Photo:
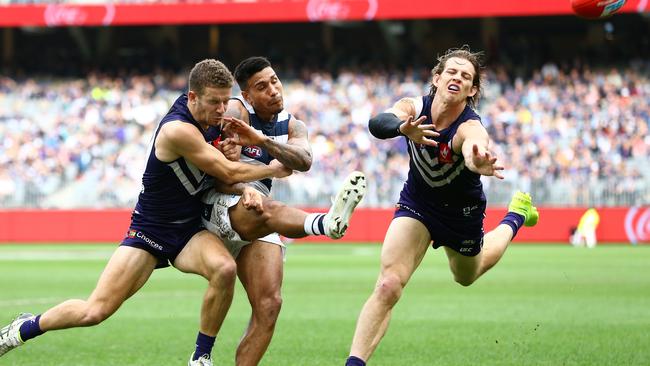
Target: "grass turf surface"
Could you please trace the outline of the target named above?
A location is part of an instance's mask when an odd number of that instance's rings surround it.
[[[402,299],[394,309],[391,326],[371,361],[371,365],[649,365],[650,358],[650,247],[622,245],[600,246],[593,250],[579,249],[563,245],[512,245],[498,265],[471,287],[465,288],[453,283],[443,251],[430,251],[404,291]],[[197,328],[199,308],[205,285],[204,279],[169,268],[155,271],[149,282],[112,317],[97,327],[50,332],[7,354],[0,361],[0,365],[184,365],[193,349]],[[289,246],[283,290],[284,303],[274,338],[261,365],[343,365],[361,306],[372,291],[379,267],[379,245],[301,245]],[[20,311],[39,313],[68,298],[86,298],[115,246],[108,245],[1,245],[0,250],[0,322],[5,324]],[[243,289],[238,285],[233,303],[213,351],[215,365],[233,365],[236,345],[248,321],[250,310]]]

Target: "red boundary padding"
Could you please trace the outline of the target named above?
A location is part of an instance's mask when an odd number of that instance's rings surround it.
[[[0,210],[0,242],[120,242],[128,229],[130,217],[130,210]],[[632,208],[621,207],[617,208],[598,208],[601,220],[597,232],[599,242],[650,242],[650,207]],[[539,208],[541,219],[536,227],[522,229],[516,238],[517,242],[551,242],[564,243],[568,242],[570,228],[576,225],[585,208]],[[393,209],[358,209],[353,215],[350,226],[342,242],[381,242],[393,216]],[[485,227],[487,232],[498,224],[505,213],[505,209],[491,208],[487,212]],[[311,237],[308,241],[332,242],[329,238],[322,237]],[[313,212],[318,210],[308,209]]]

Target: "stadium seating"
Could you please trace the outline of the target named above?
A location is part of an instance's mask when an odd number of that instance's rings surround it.
[[[541,205],[629,205],[650,200],[650,139],[648,131],[650,116],[649,64],[635,63],[623,69],[591,70],[587,68],[566,70],[549,63],[526,78],[511,78],[506,70],[497,66],[488,70],[484,96],[478,108],[495,143],[493,149],[507,169],[505,182],[484,178],[490,204],[505,204],[514,189],[530,190]],[[173,100],[185,87],[183,74],[160,72],[153,75],[132,74],[125,78],[93,73],[82,79],[0,77],[0,206],[5,207],[45,207],[62,208],[85,207],[132,207],[137,197],[148,144],[157,122]],[[296,174],[275,184],[274,195],[280,200],[305,206],[321,206],[326,204],[344,175],[355,169],[364,171],[368,177],[369,191],[363,204],[367,207],[388,207],[393,204],[403,184],[408,165],[404,140],[378,141],[368,134],[366,124],[371,115],[385,109],[400,97],[426,94],[428,69],[406,72],[341,70],[336,75],[315,70],[300,78],[284,78],[285,107],[308,125],[315,161],[310,172]]]

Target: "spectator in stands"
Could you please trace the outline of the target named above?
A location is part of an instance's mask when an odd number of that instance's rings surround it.
[[[637,64],[621,69],[560,68],[546,65],[546,79],[540,69],[529,78],[511,78],[503,67],[497,66],[488,71],[487,88],[480,112],[488,131],[495,141],[494,149],[506,164],[508,177],[501,187],[529,185],[538,202],[576,205],[627,205],[650,195],[650,174],[644,167],[650,164],[650,101],[650,64]],[[0,162],[12,162],[3,168],[15,185],[15,194],[4,198],[5,207],[129,207],[134,204],[149,137],[156,122],[166,111],[175,94],[185,87],[178,74],[163,72],[153,75],[130,74],[121,78],[93,72],[83,79],[31,78],[22,80],[0,79]],[[358,122],[387,108],[394,98],[426,91],[422,70],[398,71],[341,69],[337,75],[311,69],[299,79],[285,79],[286,104],[298,118],[319,122],[310,125],[310,142],[314,149],[314,163],[309,175],[296,174],[276,184],[276,198],[287,203],[314,206],[325,205],[332,192],[330,182],[344,180],[344,172],[361,168],[369,178],[369,191],[363,204],[388,207],[397,196],[406,175],[405,143],[398,141],[367,147],[367,132],[356,127]],[[486,194],[494,204],[507,204],[509,194],[486,184]],[[335,149],[333,141],[344,141],[350,149]],[[626,171],[624,180],[614,173],[622,169]],[[381,185],[370,176],[381,177]],[[351,156],[350,151],[365,152]],[[107,188],[98,192],[97,185]]]

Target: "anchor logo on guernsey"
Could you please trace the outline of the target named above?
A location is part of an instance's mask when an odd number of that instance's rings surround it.
[[[453,163],[452,154],[452,152],[450,146],[446,143],[439,143],[438,146],[438,158],[439,162],[444,163]]]

